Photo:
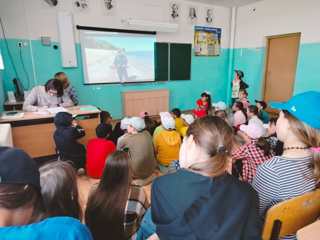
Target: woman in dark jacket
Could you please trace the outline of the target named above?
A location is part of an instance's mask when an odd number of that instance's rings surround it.
[[[258,198],[257,194],[249,184],[240,181],[229,174],[231,166],[230,157],[233,136],[232,129],[221,118],[209,116],[198,120],[189,127],[187,134],[180,151],[180,162],[182,169],[173,174],[166,175],[155,180],[152,187],[152,204],[151,208],[152,220],[156,226],[156,233],[161,240],[172,239],[182,239],[187,240],[206,239],[210,240],[221,239],[235,240],[242,239],[246,240],[250,239],[254,240],[261,239],[261,224],[258,213]]]
[[[67,112],[58,112],[54,118],[54,123],[56,127],[54,134],[54,139],[59,156],[62,160],[67,161],[71,161],[76,169],[84,168],[86,156],[86,151],[84,146],[77,141],[84,136],[85,136],[85,132],[83,128],[76,124],[71,114]]]

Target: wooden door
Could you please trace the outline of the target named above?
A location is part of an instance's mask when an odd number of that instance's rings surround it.
[[[300,39],[301,33],[295,33],[291,34],[267,37],[267,49],[265,74],[264,95],[264,100],[268,102],[271,101],[285,101],[289,99],[292,95],[294,87],[295,78],[297,61],[299,49]]]

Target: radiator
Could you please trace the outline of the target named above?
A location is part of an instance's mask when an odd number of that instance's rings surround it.
[[[123,112],[124,116],[138,116],[142,112],[147,112],[151,115],[157,115],[161,112],[169,110],[169,91],[165,89],[161,89],[159,90],[137,91],[122,92],[123,102]]]

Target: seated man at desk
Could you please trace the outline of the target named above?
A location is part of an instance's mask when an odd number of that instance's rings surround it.
[[[26,98],[23,107],[23,111],[37,111],[42,110],[49,107],[69,107],[74,105],[73,101],[72,101],[68,95],[64,93],[64,90],[62,82],[56,79],[51,79],[44,85],[34,87]]]

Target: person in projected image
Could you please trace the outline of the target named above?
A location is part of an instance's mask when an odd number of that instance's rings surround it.
[[[128,60],[125,51],[124,47],[123,49],[119,49],[116,56],[115,57],[114,61],[114,65],[117,70],[117,72],[120,82],[125,82],[128,78],[128,74],[127,70],[128,66]]]

